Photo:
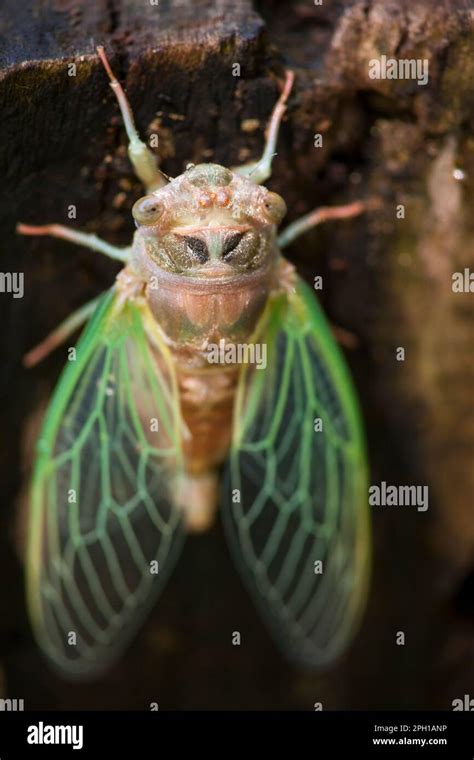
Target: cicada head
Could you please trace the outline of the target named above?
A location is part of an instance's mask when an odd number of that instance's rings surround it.
[[[285,203],[280,196],[218,164],[189,165],[186,171],[166,186],[138,200],[132,209],[137,227],[135,253],[139,256],[145,256],[164,270],[195,278],[223,278],[257,270],[266,265],[275,253],[275,232],[286,211]]]
[[[279,196],[222,166],[214,164],[193,165],[166,186],[137,201],[132,211],[137,225],[132,254],[132,266],[147,284],[146,296],[153,315],[170,339],[201,344],[223,338],[234,340],[244,339],[254,330],[272,288],[277,259],[276,228],[286,210],[284,202]]]

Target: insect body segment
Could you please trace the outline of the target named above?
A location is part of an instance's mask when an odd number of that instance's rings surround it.
[[[269,176],[278,128],[293,81],[290,73],[271,120],[262,161],[236,171],[214,164],[189,165],[183,174],[165,183],[150,150],[139,140],[126,96],[111,70],[103,49],[98,49],[125,119],[132,163],[149,192],[132,207],[137,228],[131,248],[121,251],[96,238],[50,224],[43,228],[18,226],[23,234],[53,234],[125,261],[113,288],[102,299],[77,348],[77,359],[64,371],[50,405],[41,435],[33,482],[28,546],[27,581],[30,612],[38,641],[53,663],[67,676],[92,676],[120,655],[162,589],[178,555],[185,531],[205,530],[212,522],[219,498],[218,473],[227,460],[221,503],[224,523],[236,564],[282,649],[294,659],[311,668],[327,664],[343,650],[353,634],[362,611],[367,587],[369,548],[364,444],[356,401],[347,370],[314,298],[280,254],[276,230],[287,209],[282,198],[259,184]],[[42,358],[90,314],[92,303],[73,315],[28,356],[30,365]],[[279,240],[284,245],[310,226],[308,221],[292,224]]]

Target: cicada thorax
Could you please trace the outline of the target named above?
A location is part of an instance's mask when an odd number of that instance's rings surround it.
[[[284,202],[276,195],[223,167],[215,164],[203,164],[191,168],[164,188],[138,201],[134,207],[134,216],[139,228],[134,239],[131,264],[146,283],[146,297],[155,319],[170,340],[178,345],[189,344],[199,350],[205,343],[220,341],[243,341],[252,335],[273,286],[277,255],[275,239],[276,224],[284,212]]]
[[[147,299],[154,317],[166,334],[178,347],[183,345],[196,348],[196,354],[209,343],[222,341],[244,341],[251,336],[265,307],[273,282],[274,261],[270,260],[265,266],[255,271],[226,278],[198,278],[194,279],[155,269],[146,291]]]

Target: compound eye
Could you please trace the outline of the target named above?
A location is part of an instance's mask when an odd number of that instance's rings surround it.
[[[154,195],[148,195],[137,200],[132,209],[132,214],[137,223],[141,225],[151,225],[156,224],[163,211],[163,206]]]
[[[286,205],[283,199],[276,193],[272,192],[268,192],[264,200],[264,206],[265,212],[270,221],[276,224],[280,223],[286,213]]]

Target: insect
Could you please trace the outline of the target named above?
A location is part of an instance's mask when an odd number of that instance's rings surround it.
[[[299,235],[326,219],[346,218],[365,210],[363,201],[313,212],[276,233],[287,208],[282,198],[262,185],[270,176],[279,127],[293,83],[290,71],[269,122],[262,159],[233,170],[217,164],[188,165],[182,175],[170,180],[160,172],[156,157],[138,137],[128,100],[100,46],[98,53],[117,99],[128,137],[130,161],[148,193],[132,207],[137,229],[131,246],[121,250],[94,236],[53,224],[42,226],[17,225],[20,234],[62,237],[124,263],[111,289],[81,308],[25,357],[31,367],[89,319],[75,353],[58,382],[40,433],[32,482],[27,551],[27,597],[33,629],[41,649],[65,677],[94,677],[120,656],[154,604],[173,569],[187,533],[204,530],[212,523],[219,500],[229,546],[245,583],[285,656],[311,669],[327,665],[345,649],[357,629],[367,594],[370,559],[366,456],[360,414],[348,370],[314,294],[280,252]],[[219,497],[219,467],[225,468]],[[210,361],[211,349],[221,360]]]

